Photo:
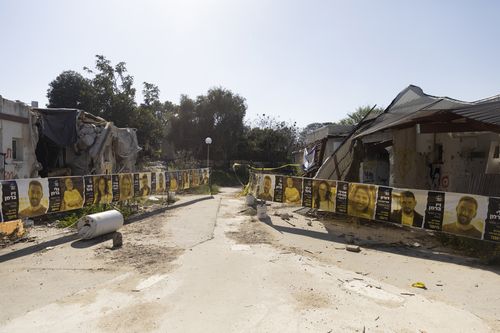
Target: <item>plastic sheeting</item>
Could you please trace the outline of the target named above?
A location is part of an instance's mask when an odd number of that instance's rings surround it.
[[[101,235],[116,231],[123,226],[124,219],[122,215],[119,211],[115,210],[110,210],[104,212],[88,215],[82,218],[78,221],[77,226],[79,236],[83,239],[91,239]]]

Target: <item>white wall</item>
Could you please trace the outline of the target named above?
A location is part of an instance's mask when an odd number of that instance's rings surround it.
[[[37,176],[37,173],[33,171],[36,160],[34,149],[31,140],[30,123],[22,123],[17,121],[0,119],[0,151],[5,154],[5,172],[0,172],[0,180],[5,176],[5,179],[26,178]],[[30,108],[23,103],[6,100],[0,96],[0,113],[25,118],[28,122],[29,112]],[[12,151],[12,138],[21,139],[22,152],[21,156],[18,156],[17,161],[13,160]],[[0,165],[1,170],[4,165]]]

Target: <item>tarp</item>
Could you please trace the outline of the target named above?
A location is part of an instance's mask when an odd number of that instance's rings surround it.
[[[37,109],[42,119],[42,134],[49,138],[55,143],[61,146],[70,146],[77,142],[77,138],[76,121],[79,111],[75,109]]]

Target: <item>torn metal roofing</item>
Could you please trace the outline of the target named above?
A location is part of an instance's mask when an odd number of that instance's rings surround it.
[[[500,126],[500,101],[494,101],[492,102],[484,102],[480,104],[475,104],[468,107],[461,108],[449,110],[451,112],[462,117],[471,119],[485,123],[491,124],[495,125]]]
[[[385,111],[374,120],[370,126],[363,131],[356,134],[356,137],[360,137],[391,128],[403,126],[406,124],[411,125],[419,118],[432,116],[438,112],[449,112],[462,117],[489,124],[500,126],[500,101],[498,96],[474,102],[467,102],[461,101],[447,97],[437,97],[425,94],[422,89],[416,86],[411,85],[400,92]]]

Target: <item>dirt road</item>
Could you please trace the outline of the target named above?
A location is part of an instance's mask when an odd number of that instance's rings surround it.
[[[329,225],[329,233],[321,222],[307,220],[297,214],[288,222],[271,215],[271,224],[266,224],[238,212],[244,209],[244,200],[236,197],[236,189],[225,189],[221,194],[126,225],[122,230],[125,246],[116,250],[110,250],[111,240],[84,242],[68,236],[62,241],[52,241],[53,248],[35,252],[32,244],[19,244],[0,251],[0,332],[225,332],[491,332],[500,330],[500,277],[495,269],[479,266],[476,262],[434,250],[408,249],[404,252],[371,244],[358,253],[346,252],[341,230],[347,230],[345,225]],[[424,281],[428,290],[412,288],[411,282]],[[272,211],[293,212],[292,208],[274,206]],[[373,238],[384,237],[373,231]],[[417,237],[407,232],[404,237]],[[201,198],[193,196],[184,200]]]

